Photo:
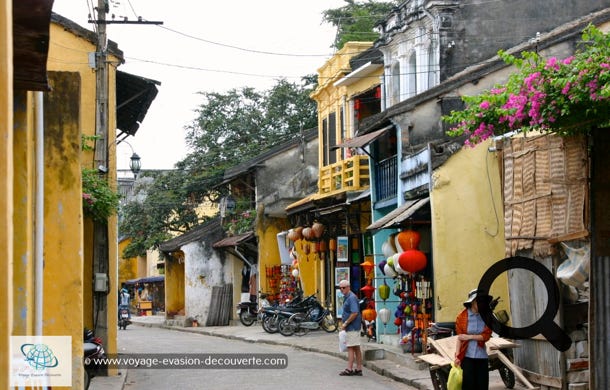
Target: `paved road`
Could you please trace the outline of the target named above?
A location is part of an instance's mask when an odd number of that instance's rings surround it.
[[[252,353],[275,354],[280,353],[288,356],[288,365],[286,369],[150,369],[132,368],[128,369],[124,390],[183,389],[233,389],[242,385],[249,389],[288,389],[292,390],[333,388],[354,390],[363,389],[415,389],[404,384],[392,380],[365,368],[363,377],[342,377],[337,374],[347,366],[345,360],[324,354],[304,351],[284,346],[247,342],[159,328],[133,326],[124,331],[119,331],[119,355],[140,353],[153,354],[187,353],[208,354],[230,353],[235,354]]]

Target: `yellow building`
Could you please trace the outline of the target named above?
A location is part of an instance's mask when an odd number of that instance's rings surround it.
[[[116,353],[116,306],[117,234],[116,215],[111,216],[105,224],[95,223],[83,214],[82,168],[96,168],[93,151],[82,150],[82,138],[96,133],[96,76],[89,64],[90,53],[96,52],[95,34],[58,15],[51,13],[52,1],[42,1],[34,10],[25,3],[4,1],[0,2],[0,57],[4,63],[0,68],[1,151],[0,170],[2,174],[0,216],[2,221],[0,249],[5,266],[3,292],[0,301],[0,388],[8,388],[10,375],[9,352],[11,336],[71,336],[71,388],[83,388],[83,327],[93,328],[105,342],[107,353]],[[122,63],[122,53],[114,42],[108,42],[109,73],[107,133],[102,172],[112,187],[116,185],[114,142],[117,127],[125,134],[135,134],[132,119],[123,117],[117,126],[117,103],[126,100],[125,95],[117,94],[117,87],[127,95],[142,82],[141,90],[150,91],[150,82],[125,74],[121,76],[132,80],[129,91],[116,77],[116,67]],[[105,240],[100,243],[104,268],[94,293],[94,240],[99,243],[99,231]],[[91,303],[95,298],[97,305],[106,307],[95,324]],[[156,89],[145,102],[140,101],[134,106],[145,112],[156,93]]]
[[[322,223],[325,231],[322,238],[299,238],[294,244],[302,278],[310,293],[318,293],[320,298],[334,302],[337,293],[335,276],[338,270],[348,269],[355,292],[366,284],[360,265],[372,253],[364,235],[366,226],[370,223],[370,190],[369,157],[363,150],[366,144],[351,145],[350,141],[357,138],[356,131],[360,122],[381,110],[381,93],[380,84],[383,68],[379,52],[372,47],[372,42],[348,42],[318,70],[318,86],[311,96],[317,103],[318,117],[318,188],[316,192],[288,206],[286,210],[295,228],[313,227],[314,222]],[[347,242],[345,257],[334,258],[338,236]],[[323,249],[316,248],[322,242]]]

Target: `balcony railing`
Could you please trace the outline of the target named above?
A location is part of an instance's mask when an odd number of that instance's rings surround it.
[[[370,185],[370,180],[368,160],[368,156],[362,155],[357,155],[330,165],[320,168],[319,173],[319,195],[324,196],[347,191],[355,191],[367,189]]]
[[[397,156],[393,156],[384,160],[383,160],[376,164],[375,169],[375,197],[376,201],[382,201],[395,198],[397,194]]]

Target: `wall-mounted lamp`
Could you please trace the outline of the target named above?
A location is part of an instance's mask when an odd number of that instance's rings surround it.
[[[132,152],[132,156],[130,157],[130,161],[129,166],[134,176],[135,180],[141,169],[141,160],[140,156],[136,153],[135,152],[131,144],[125,140],[121,140],[116,144],[120,143],[124,143],[123,142],[129,146]]]
[[[141,159],[138,154],[134,152],[131,157],[130,160],[129,166],[131,170],[134,175],[134,178],[137,178],[137,176],[141,169]]]

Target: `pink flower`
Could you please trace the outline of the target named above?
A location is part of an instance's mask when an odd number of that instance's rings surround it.
[[[545,69],[550,69],[559,70],[559,65],[557,62],[557,58],[555,57],[551,57],[547,62],[546,66],[545,64]]]
[[[480,103],[479,107],[482,109],[486,110],[490,108],[490,103],[488,101],[484,101]]]
[[[574,56],[572,56],[565,58],[562,62],[562,64],[567,65],[572,64],[570,63],[574,60]]]

